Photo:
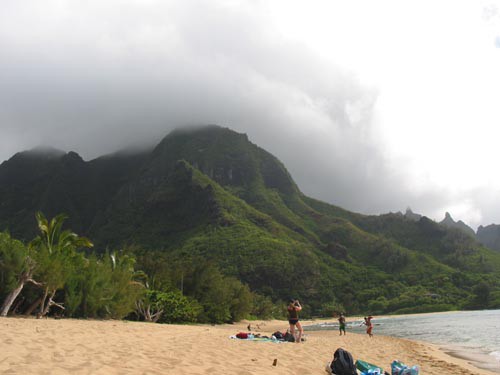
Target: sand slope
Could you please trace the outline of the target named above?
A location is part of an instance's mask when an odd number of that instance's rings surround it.
[[[492,374],[472,367],[465,361],[451,357],[429,345],[405,340],[376,336],[371,340],[361,334],[349,334],[345,337],[339,337],[336,332],[313,332],[308,334],[307,342],[300,344],[279,344],[228,339],[230,335],[246,330],[246,323],[218,326],[194,326],[164,325],[117,321],[44,320],[13,318],[1,318],[0,323],[0,374],[212,374],[235,374],[240,375],[263,374],[326,374],[324,367],[336,348],[341,346],[352,352],[355,357],[387,367],[392,359],[399,359],[410,364],[419,363],[423,374],[449,375],[464,374]],[[286,327],[286,322],[273,321],[260,323],[262,333],[268,334]],[[278,366],[271,366],[276,357]]]

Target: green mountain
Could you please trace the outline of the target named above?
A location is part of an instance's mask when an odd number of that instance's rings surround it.
[[[496,251],[500,251],[500,225],[491,224],[486,226],[479,226],[477,232],[476,236],[478,241],[488,247]]]
[[[333,306],[343,306],[349,313],[366,312],[378,313],[389,312],[435,311],[448,309],[500,307],[500,254],[483,247],[471,237],[454,228],[447,228],[426,218],[409,219],[400,214],[369,216],[354,213],[303,195],[283,164],[272,155],[249,141],[246,135],[216,125],[195,129],[173,131],[152,150],[132,153],[122,152],[86,162],[74,153],[31,151],[17,154],[0,166],[0,229],[7,229],[16,237],[31,239],[35,229],[34,212],[41,209],[49,216],[62,212],[68,213],[72,230],[93,239],[98,249],[124,247],[141,248],[138,266],[154,263],[157,268],[162,264],[191,264],[203,259],[214,263],[227,275],[240,279],[258,293],[272,297],[276,301],[298,296],[305,302],[309,315],[324,313]]]

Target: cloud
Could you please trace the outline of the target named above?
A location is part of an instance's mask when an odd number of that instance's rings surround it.
[[[5,1],[0,18],[0,133],[0,159],[6,159],[16,152],[42,144],[75,151],[89,159],[129,145],[158,141],[173,128],[187,124],[220,124],[248,134],[251,140],[276,155],[283,161],[305,193],[352,210],[367,213],[378,213],[403,209],[409,205],[418,212],[431,213],[454,204],[447,191],[435,188],[415,190],[404,160],[388,160],[383,141],[378,134],[377,88],[364,86],[353,73],[321,58],[304,44],[285,38],[274,25],[265,2],[189,0],[180,2],[148,1],[47,1],[42,3],[34,1]]]
[[[483,7],[483,12],[482,16],[485,21],[489,21],[499,16],[499,10],[497,5],[493,4],[486,5],[488,6]]]
[[[497,36],[495,39],[495,46],[496,48],[500,48],[500,36]]]
[[[357,101],[363,90],[342,73],[321,64],[304,46],[291,44],[277,38],[261,17],[263,10],[247,14],[246,10],[221,3],[214,5],[204,1],[186,1],[181,5],[152,2],[150,6],[142,7],[132,0],[117,9],[112,1],[106,7],[95,1],[90,3],[50,2],[48,7],[41,7],[11,3],[10,12],[17,15],[16,22],[10,22],[12,14],[4,13],[0,37],[4,58],[0,64],[2,82],[0,119],[5,132],[23,134],[29,141],[54,142],[66,147],[75,147],[90,158],[130,140],[141,140],[162,135],[171,127],[186,122],[216,122],[238,127],[244,117],[256,127],[263,121],[268,121],[273,112],[284,111],[282,117],[290,116],[339,123],[344,120],[344,101]],[[254,112],[257,108],[264,111],[261,115]],[[28,30],[21,25],[31,25]]]

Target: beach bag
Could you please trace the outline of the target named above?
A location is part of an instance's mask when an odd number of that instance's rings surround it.
[[[277,340],[281,340],[283,339],[283,335],[282,332],[278,331],[277,331],[271,336],[274,336]]]
[[[248,338],[248,334],[244,332],[238,332],[240,333],[236,334],[236,337],[240,339],[246,339]]]
[[[341,348],[339,348],[335,351],[333,360],[330,366],[333,374],[340,375],[357,375],[356,367],[355,367],[352,355],[347,351]]]
[[[284,341],[291,342],[295,342],[295,338],[290,332],[286,332],[286,333],[283,338]]]
[[[392,375],[419,375],[419,367],[415,365],[411,367],[411,368],[399,361],[396,360],[392,362],[391,367],[391,371]]]
[[[357,359],[356,363],[356,367],[361,373],[361,375],[379,375],[383,374],[383,370],[379,367],[375,365],[369,363],[365,361]]]

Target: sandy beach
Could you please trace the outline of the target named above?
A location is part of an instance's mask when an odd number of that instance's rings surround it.
[[[232,325],[211,326],[207,325],[165,325],[120,321],[103,321],[2,318],[0,322],[0,374],[194,374],[234,374],[241,375],[264,374],[327,374],[324,370],[326,362],[330,360],[336,348],[342,347],[350,351],[355,359],[359,358],[389,369],[390,362],[396,358],[408,364],[418,364],[421,368],[421,374],[452,375],[485,375],[494,373],[475,368],[464,360],[450,356],[433,345],[388,337],[379,336],[369,339],[364,335],[347,332],[347,336],[339,337],[336,331],[307,332],[307,341],[301,344],[260,342],[230,339],[229,336],[246,330],[248,322],[242,322]],[[261,334],[269,334],[277,330],[286,329],[288,323],[281,321],[250,322],[254,328],[259,323]],[[273,366],[273,360],[277,358],[277,365]]]

